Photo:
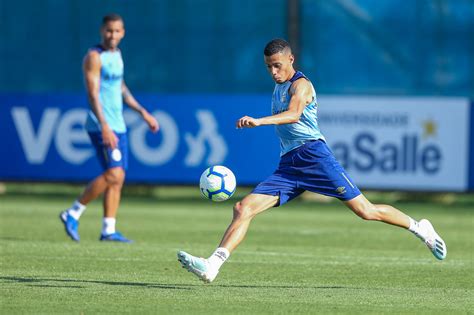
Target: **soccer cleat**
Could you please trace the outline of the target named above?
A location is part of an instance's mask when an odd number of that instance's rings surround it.
[[[201,280],[207,283],[212,282],[216,277],[218,273],[218,269],[211,268],[207,259],[196,257],[189,254],[183,251],[179,251],[177,254],[179,263],[181,263],[182,267],[186,269],[194,274]]]
[[[73,240],[77,242],[81,241],[80,240],[80,237],[78,231],[78,229],[79,221],[74,218],[69,214],[67,210],[62,212],[61,212],[59,216],[60,220],[63,222],[67,235]]]
[[[422,239],[427,246],[433,254],[437,259],[442,260],[446,258],[447,254],[447,247],[445,243],[441,237],[437,234],[432,225],[428,220],[422,218],[419,222],[420,228],[424,230],[426,237]]]
[[[134,241],[129,239],[128,239],[125,237],[119,232],[115,232],[115,233],[104,235],[105,234],[101,234],[100,239],[100,241],[109,241],[116,242],[131,243]]]

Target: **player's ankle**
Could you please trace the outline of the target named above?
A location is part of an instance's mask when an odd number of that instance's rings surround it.
[[[421,239],[424,240],[426,239],[427,235],[427,231],[426,231],[420,226],[419,222],[410,217],[409,216],[410,225],[408,229],[410,231],[416,236]]]
[[[102,235],[110,235],[115,233],[116,231],[116,219],[113,217],[105,217],[103,218]]]
[[[222,247],[218,247],[214,252],[207,260],[209,264],[210,268],[219,270],[223,263],[229,258],[230,254],[230,253],[227,248]]]
[[[78,220],[86,209],[86,205],[81,204],[78,200],[75,200],[72,206],[68,209],[67,208],[67,213],[71,216],[76,220]]]

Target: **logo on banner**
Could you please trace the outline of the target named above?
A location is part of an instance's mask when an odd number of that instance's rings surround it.
[[[421,172],[427,174],[435,174],[439,172],[442,167],[443,157],[442,147],[436,141],[437,131],[438,125],[433,119],[421,121],[418,128],[409,128],[408,119],[399,119],[396,121],[403,123],[403,128],[399,126],[401,131],[393,134],[390,138],[380,132],[386,132],[386,127],[367,129],[363,131],[354,132],[349,143],[347,140],[335,142],[332,147],[336,156],[343,166],[349,170],[354,169],[361,172],[379,171],[384,174],[395,173],[412,173]]]
[[[209,165],[218,164],[225,160],[227,153],[227,146],[223,138],[218,131],[218,125],[212,112],[207,110],[201,110],[197,112],[196,116],[199,123],[199,132],[194,136],[190,133],[185,133],[185,140],[188,146],[188,153],[185,158],[185,165],[190,166],[196,166],[202,163],[206,152],[206,143],[209,143],[209,153],[205,162]]]
[[[94,155],[94,151],[90,146],[90,141],[88,136],[82,127],[86,119],[87,111],[80,109],[73,109],[65,113],[61,116],[60,109],[56,108],[46,108],[41,117],[37,130],[35,132],[29,110],[25,107],[13,107],[11,111],[12,117],[27,161],[31,164],[43,164],[45,160],[53,139],[57,150],[61,157],[70,164],[81,164]],[[80,148],[77,146],[83,146],[88,144],[88,148]]]
[[[53,140],[58,153],[66,162],[78,165],[84,163],[94,155],[94,151],[91,147],[88,135],[83,128],[87,115],[87,111],[83,109],[73,109],[61,114],[60,108],[46,108],[40,118],[36,131],[27,107],[13,107],[11,111],[12,118],[27,160],[31,164],[44,164]],[[126,111],[124,117],[129,129],[129,143],[131,152],[137,160],[145,165],[156,166],[168,163],[176,154],[179,144],[179,132],[177,124],[171,116],[162,111],[153,111],[153,116],[159,121],[161,126],[160,135],[162,140],[159,146],[153,146],[147,143],[146,138],[148,127],[134,112]],[[225,140],[219,133],[217,121],[211,111],[205,110],[198,110],[195,115],[199,124],[199,129],[196,135],[188,132],[184,134],[188,150],[184,161],[186,166],[196,166],[204,162],[210,165],[222,163],[227,155],[227,146]],[[114,150],[111,157],[117,161],[123,159],[120,150]]]
[[[336,142],[332,147],[336,156],[343,166],[349,170],[354,169],[365,172],[374,170],[378,170],[384,173],[409,172],[413,173],[418,171],[422,171],[428,174],[432,174],[436,173],[440,170],[443,156],[441,147],[434,143],[429,143],[425,144],[420,141],[420,136],[416,134],[403,134],[399,139],[395,139],[391,141],[383,141],[378,138],[376,134],[368,132],[360,132],[354,136],[351,143]]]

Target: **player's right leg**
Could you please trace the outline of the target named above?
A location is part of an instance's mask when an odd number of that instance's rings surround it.
[[[213,281],[217,275],[222,264],[226,261],[230,254],[243,240],[247,232],[251,220],[258,214],[274,206],[279,202],[279,195],[250,194],[241,201],[236,203],[234,207],[233,218],[223,237],[219,246],[213,254],[208,259],[197,257],[183,251],[179,251],[177,255],[182,267],[193,273],[200,279],[208,283]]]
[[[71,207],[60,213],[59,217],[64,225],[65,230],[67,234],[72,240],[76,241],[80,240],[78,229],[79,223],[79,219],[83,213],[86,209],[87,204],[91,201],[95,199],[107,188],[107,184],[103,175],[100,175],[90,182],[82,194],[78,199],[74,201]]]
[[[242,242],[247,232],[251,220],[258,214],[272,207],[281,205],[291,200],[302,193],[303,189],[299,188],[292,174],[293,157],[293,153],[288,153],[281,158],[278,168],[274,173],[261,183],[248,195],[241,201],[236,203],[233,210],[233,218],[231,223],[226,230],[218,248],[214,252],[208,259],[199,258],[182,251],[178,251],[178,259],[183,267],[196,275],[202,280],[208,282],[213,281],[222,265],[228,258],[231,252]]]
[[[219,247],[227,248],[230,253],[239,245],[246,235],[251,220],[258,214],[276,205],[279,200],[279,196],[253,193],[244,198],[243,200],[235,204],[233,210],[233,218],[231,223],[227,229],[220,243]]]
[[[92,201],[96,199],[104,192],[107,187],[107,182],[105,177],[103,173],[101,175],[97,177],[88,184],[78,200],[81,204],[86,205]]]

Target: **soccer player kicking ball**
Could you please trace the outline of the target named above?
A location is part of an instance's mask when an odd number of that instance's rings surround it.
[[[182,266],[205,282],[212,282],[217,275],[221,266],[244,238],[252,219],[258,214],[272,207],[282,205],[296,197],[306,190],[338,198],[350,209],[362,219],[380,221],[407,229],[423,241],[438,260],[446,259],[447,246],[428,220],[423,219],[418,222],[392,206],[380,204],[372,204],[360,191],[343,168],[337,161],[328,147],[318,125],[316,92],[312,84],[303,73],[295,70],[293,66],[294,59],[289,44],[281,39],[274,39],[267,44],[264,50],[264,60],[268,70],[276,84],[272,99],[272,115],[260,118],[245,116],[236,121],[236,128],[251,128],[266,125],[275,125],[276,132],[280,139],[281,157],[278,168],[272,175],[262,182],[248,195],[234,206],[233,218],[218,247],[208,259],[193,256],[183,251],[178,251],[178,259]]]

